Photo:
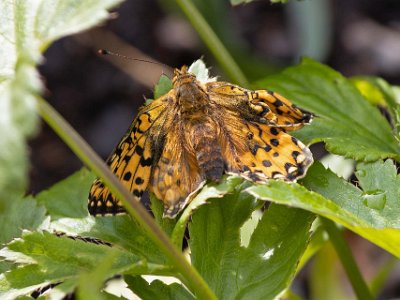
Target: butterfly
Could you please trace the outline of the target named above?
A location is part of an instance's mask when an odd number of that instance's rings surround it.
[[[174,218],[188,204],[207,181],[219,182],[223,174],[235,174],[256,183],[265,183],[271,179],[293,181],[304,176],[313,159],[310,150],[300,141],[286,132],[299,129],[312,121],[312,114],[295,106],[287,99],[275,92],[264,90],[252,91],[233,84],[212,79],[201,81],[184,66],[174,70],[173,87],[169,92],[141,108],[129,129],[106,162],[126,188],[130,190],[135,198],[139,201],[146,188],[164,203],[164,217]],[[93,215],[119,214],[125,211],[123,205],[100,179],[96,179],[90,190],[88,200],[88,210]]]

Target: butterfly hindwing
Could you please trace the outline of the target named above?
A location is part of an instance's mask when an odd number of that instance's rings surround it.
[[[246,141],[246,151],[237,154],[241,164],[241,168],[232,168],[227,171],[238,174],[243,177],[252,181],[261,183],[265,182],[269,179],[281,179],[287,181],[293,181],[304,176],[307,168],[312,162],[312,157],[311,153],[307,147],[295,138],[289,135],[283,131],[267,125],[261,124],[248,123],[243,126],[243,133],[248,137]]]
[[[162,199],[165,207],[164,216],[172,218],[176,216],[191,199],[191,196],[195,194],[198,189],[204,184],[204,180],[200,174],[199,168],[197,164],[194,149],[190,146],[190,142],[180,120],[175,120],[166,137],[165,146],[160,157],[154,166],[151,177],[152,181],[149,187],[150,191],[153,192],[158,199]]]

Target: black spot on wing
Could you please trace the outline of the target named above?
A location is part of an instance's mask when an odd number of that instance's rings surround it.
[[[262,162],[263,166],[267,167],[271,167],[272,164],[271,161],[267,160],[263,160]]]
[[[283,106],[283,102],[281,100],[277,99],[276,100],[273,104],[276,108],[277,107]]]
[[[140,160],[140,165],[143,166],[150,166],[152,165],[152,161],[153,161],[151,157],[147,158],[147,159],[142,156]]]
[[[143,154],[143,148],[141,146],[137,145],[136,144],[135,151],[139,156],[142,156]]]
[[[279,146],[279,140],[277,139],[271,139],[270,142],[272,145],[276,147]]]
[[[137,177],[135,180],[135,183],[138,185],[140,185],[144,183],[144,181],[141,177]]]
[[[270,128],[270,132],[272,135],[276,135],[275,136],[279,134],[279,130],[278,132],[277,128],[273,127]]]
[[[128,181],[131,179],[132,173],[130,172],[126,172],[123,177],[123,180]]]

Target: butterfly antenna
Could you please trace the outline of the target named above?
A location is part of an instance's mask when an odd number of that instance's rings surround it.
[[[98,54],[103,55],[110,55],[126,59],[136,61],[144,62],[153,64],[160,65],[164,68],[168,67],[165,64],[153,61],[143,59],[135,58],[127,56],[104,49],[99,49],[98,52]],[[162,74],[164,74],[164,69],[162,69]]]

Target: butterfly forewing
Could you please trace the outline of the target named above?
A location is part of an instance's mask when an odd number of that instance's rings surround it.
[[[285,128],[287,131],[300,129],[302,127],[306,124],[310,123],[312,119],[312,114],[308,112],[297,107],[284,97],[277,93],[272,91],[263,90],[259,90],[250,93],[250,102],[254,105],[267,105],[271,111],[276,117],[275,121],[276,127]],[[265,118],[269,118],[266,115]]]
[[[152,132],[157,130],[162,122],[162,117],[166,110],[168,95],[154,101],[149,105],[140,110],[138,115],[125,135],[108,159],[107,162],[113,172],[121,181],[124,186],[131,191],[134,197],[139,201],[149,182],[155,149],[154,145]],[[91,188],[89,193],[88,206],[89,211],[92,215],[103,214],[114,214],[126,211],[121,202],[113,195],[109,189],[100,179],[96,179]]]

